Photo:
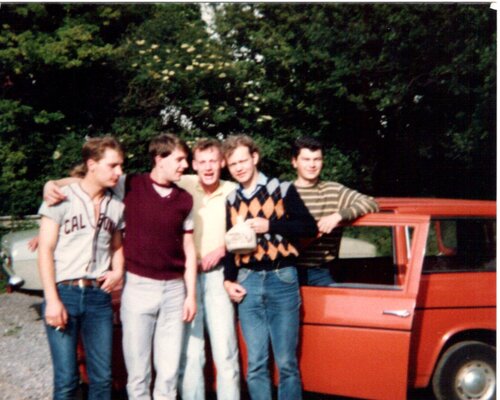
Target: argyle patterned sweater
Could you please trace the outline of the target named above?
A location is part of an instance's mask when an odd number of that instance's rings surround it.
[[[257,235],[257,248],[253,253],[242,255],[227,253],[224,262],[224,272],[225,280],[233,281],[237,280],[238,266],[256,270],[269,270],[294,265],[299,252],[295,244],[302,237],[314,237],[317,233],[316,223],[301,199],[295,187],[289,182],[280,182],[277,178],[267,179],[265,184],[259,184],[253,194],[248,198],[243,194],[241,186],[227,196],[226,207],[227,231],[236,223],[238,216],[242,216],[244,220],[257,217],[269,219],[269,232]]]

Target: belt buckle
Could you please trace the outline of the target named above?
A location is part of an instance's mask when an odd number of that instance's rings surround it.
[[[84,279],[78,279],[78,287],[82,289],[85,288],[85,283]]]

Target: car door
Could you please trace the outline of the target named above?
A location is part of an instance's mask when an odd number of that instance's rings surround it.
[[[425,216],[385,214],[370,214],[345,227],[339,257],[330,263],[330,270],[336,283],[327,287],[305,286],[301,288],[303,299],[301,334],[299,353],[304,390],[359,398],[396,400],[406,398],[409,354],[411,331],[429,224],[429,217]]]

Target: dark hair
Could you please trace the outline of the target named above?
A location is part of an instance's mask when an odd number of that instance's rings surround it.
[[[151,161],[153,166],[155,165],[155,160],[156,156],[167,157],[176,149],[183,151],[188,157],[190,154],[189,148],[185,142],[173,134],[167,133],[163,133],[151,139],[149,146],[149,153]]]
[[[250,136],[243,134],[239,134],[235,135],[232,135],[226,138],[222,145],[222,150],[223,154],[226,159],[231,156],[234,151],[235,151],[237,147],[243,146],[249,148],[249,154],[260,153],[258,147]]]
[[[106,150],[111,149],[117,151],[124,158],[124,151],[122,145],[113,137],[108,135],[100,137],[90,138],[83,144],[81,152],[82,158],[82,163],[74,167],[70,173],[71,176],[83,178],[88,173],[87,165],[87,161],[91,159],[95,161],[98,161],[102,159]]]
[[[297,138],[292,145],[292,158],[297,158],[299,154],[302,149],[307,149],[313,151],[319,150],[323,151],[323,147],[321,143],[317,139],[307,136]]]

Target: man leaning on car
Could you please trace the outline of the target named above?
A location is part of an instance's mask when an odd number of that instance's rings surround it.
[[[300,137],[292,144],[292,165],[296,169],[297,175],[294,185],[309,211],[317,221],[319,237],[308,245],[300,254],[297,264],[301,269],[301,283],[311,286],[328,286],[335,283],[330,273],[328,263],[332,261],[338,257],[342,233],[342,229],[335,229],[340,222],[353,220],[365,214],[378,211],[379,207],[374,198],[360,193],[336,182],[328,181],[321,181],[320,176],[323,165],[323,149],[321,143],[312,137]]]

